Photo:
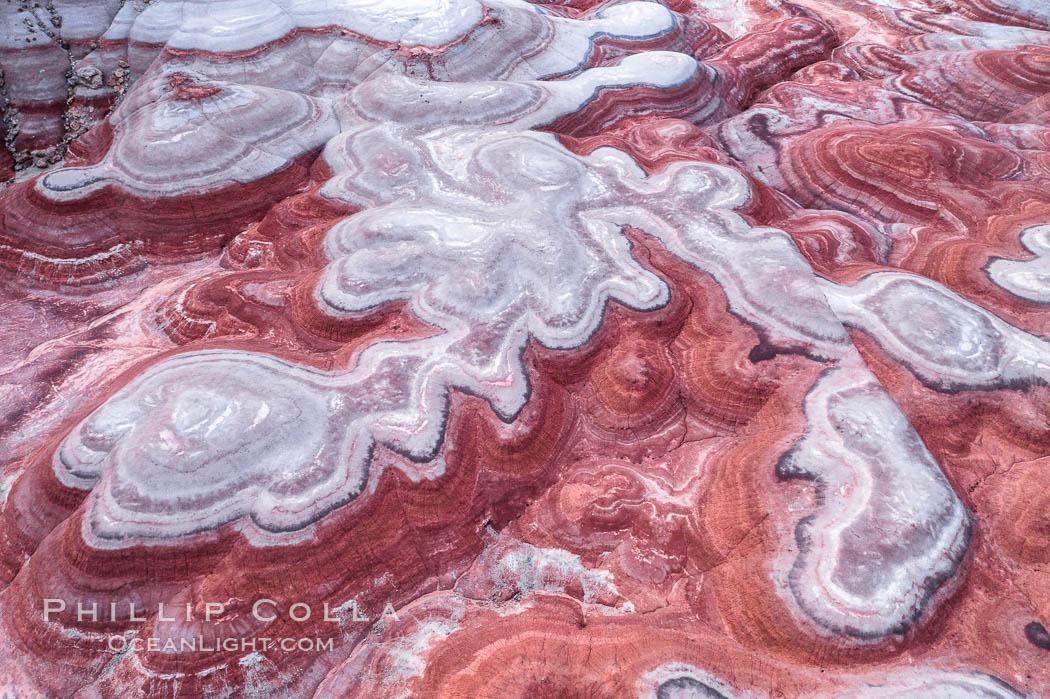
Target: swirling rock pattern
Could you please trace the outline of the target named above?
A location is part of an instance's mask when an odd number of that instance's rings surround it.
[[[0,152],[0,397],[0,696],[399,696],[462,697],[1049,696],[1050,558],[1050,311],[1050,13],[1032,0],[704,0],[527,2],[523,0],[156,0],[8,2],[0,11],[4,151]]]
[[[969,527],[964,509],[919,437],[895,404],[867,371],[836,368],[825,373],[807,396],[805,406],[808,422],[806,435],[778,463],[778,474],[787,478],[806,478],[817,482],[823,510],[800,524],[796,532],[800,552],[790,577],[793,594],[811,617],[835,632],[861,637],[878,637],[907,629],[929,603],[929,599],[955,572],[967,548]],[[924,522],[924,528],[916,531],[916,521]],[[877,549],[870,543],[882,538]]]

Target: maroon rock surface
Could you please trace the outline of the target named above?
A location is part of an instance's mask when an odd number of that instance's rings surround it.
[[[13,696],[623,697],[1050,696],[1050,494],[1050,11],[1034,0],[733,0],[630,2],[199,0],[17,2],[0,9],[4,151],[0,153],[0,467],[0,689]]]

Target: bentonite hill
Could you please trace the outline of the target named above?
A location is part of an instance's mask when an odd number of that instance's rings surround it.
[[[1043,0],[550,0],[6,0],[0,6],[0,181],[0,697],[446,697],[507,699],[657,697],[1050,697],[1050,6]]]

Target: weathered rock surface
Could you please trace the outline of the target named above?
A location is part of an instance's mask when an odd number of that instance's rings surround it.
[[[0,689],[14,696],[424,696],[445,697],[1050,696],[1050,149],[1050,11],[1034,0],[667,0],[660,2],[477,0],[151,0],[17,0],[0,7],[3,127],[0,220]]]

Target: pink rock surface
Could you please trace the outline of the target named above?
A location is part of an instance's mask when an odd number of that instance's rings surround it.
[[[0,694],[16,696],[831,697],[1049,697],[1050,431],[1050,12],[1035,0],[765,0],[632,2],[477,0],[73,1],[7,2],[0,42],[5,143],[0,210],[0,457]]]

